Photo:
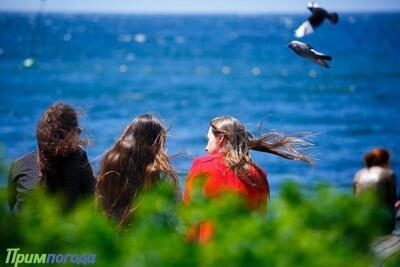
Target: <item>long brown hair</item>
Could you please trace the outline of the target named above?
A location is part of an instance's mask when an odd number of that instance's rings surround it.
[[[99,175],[99,179],[96,190],[96,198],[97,202],[103,209],[106,215],[116,218],[121,225],[125,224],[128,220],[133,210],[132,206],[140,193],[149,189],[162,180],[162,174],[170,178],[179,192],[179,184],[177,176],[171,166],[165,150],[166,130],[160,120],[149,114],[145,114],[134,119],[126,128],[115,144],[107,151],[102,160]]]
[[[79,139],[80,128],[78,128],[78,113],[69,105],[61,103],[55,103],[46,110],[37,124],[36,134],[37,140],[39,164],[40,171],[46,183],[50,188],[57,183],[58,175],[56,165],[58,158],[66,156],[70,153],[78,149],[81,144],[83,144],[83,141]]]
[[[250,155],[250,150],[254,150],[262,152],[270,153],[292,160],[301,160],[311,164],[312,160],[306,155],[300,152],[302,149],[312,145],[300,137],[295,137],[300,134],[288,135],[286,136],[277,132],[270,132],[262,134],[257,138],[250,134],[246,129],[244,125],[235,118],[230,116],[222,116],[212,119],[210,122],[212,133],[216,136],[221,134],[226,138],[224,158],[230,169],[234,171],[243,182],[256,187],[260,187],[261,182],[259,176],[263,177],[262,171],[253,161]],[[260,175],[253,176],[249,170],[254,166]]]

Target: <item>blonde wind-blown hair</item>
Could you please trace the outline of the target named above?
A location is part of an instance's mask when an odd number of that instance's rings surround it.
[[[262,171],[254,163],[250,155],[250,150],[252,150],[274,154],[290,160],[301,160],[306,162],[312,164],[311,158],[301,152],[301,150],[311,145],[310,143],[301,138],[300,134],[286,135],[276,132],[270,132],[262,134],[257,138],[250,134],[242,123],[239,122],[236,118],[229,116],[223,116],[215,118],[210,121],[211,129],[214,136],[222,135],[225,137],[224,158],[229,168],[235,172],[242,181],[252,186],[259,187],[258,179],[255,177],[249,176],[251,166],[256,167],[257,170],[261,175]]]

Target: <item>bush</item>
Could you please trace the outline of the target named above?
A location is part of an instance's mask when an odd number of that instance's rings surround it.
[[[20,214],[16,216],[8,214],[5,205],[5,193],[1,192],[0,227],[1,261],[6,258],[6,248],[21,248],[20,253],[57,253],[96,254],[96,266],[280,266],[355,266],[372,266],[376,261],[370,249],[370,245],[375,237],[381,235],[386,214],[376,207],[374,200],[367,196],[361,199],[356,199],[351,196],[337,193],[333,188],[321,187],[314,194],[305,196],[296,184],[286,184],[278,197],[272,199],[268,209],[268,213],[249,211],[236,196],[227,194],[217,199],[206,199],[199,193],[195,194],[193,201],[186,206],[177,201],[172,189],[164,185],[144,195],[134,213],[131,224],[123,229],[97,211],[91,199],[67,213],[60,209],[59,200],[48,196],[38,190],[30,196]],[[216,225],[215,234],[212,240],[204,245],[192,244],[185,241],[184,236],[189,226],[211,218]]]

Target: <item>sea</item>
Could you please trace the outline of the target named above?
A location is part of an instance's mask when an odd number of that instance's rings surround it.
[[[283,183],[288,180],[307,186],[317,186],[322,183],[328,183],[344,191],[351,192],[352,180],[356,171],[363,167],[363,154],[376,147],[385,147],[392,153],[391,167],[400,175],[400,13],[342,13],[336,26],[326,21],[313,34],[299,40],[309,44],[318,51],[333,56],[329,70],[298,56],[288,48],[288,42],[295,40],[294,30],[307,18],[308,14],[211,15],[109,14],[68,14],[44,13],[0,13],[0,141],[2,148],[1,162],[5,170],[1,176],[0,185],[5,186],[7,182],[7,166],[16,158],[35,149],[35,130],[37,122],[44,110],[54,102],[65,102],[79,109],[83,138],[92,141],[86,150],[96,173],[103,153],[114,143],[128,123],[142,113],[152,113],[162,119],[168,129],[167,150],[183,184],[194,158],[205,154],[206,136],[210,120],[216,116],[229,115],[236,117],[255,135],[270,131],[277,131],[287,134],[298,132],[308,133],[314,146],[305,151],[315,159],[313,167],[301,162],[287,160],[271,154],[252,152],[253,159],[267,171],[273,194],[277,194]],[[23,67],[24,59],[34,56],[35,64],[30,68]]]

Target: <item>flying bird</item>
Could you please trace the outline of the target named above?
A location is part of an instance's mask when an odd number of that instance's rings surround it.
[[[332,57],[324,54],[315,50],[314,48],[307,44],[299,41],[293,41],[288,44],[289,49],[290,48],[298,55],[311,60],[316,63],[326,68],[329,68],[329,66],[325,61],[325,60],[329,61],[332,60]]]
[[[311,11],[312,15],[296,29],[295,33],[295,37],[297,38],[301,38],[305,36],[306,35],[312,34],[316,28],[320,26],[324,21],[326,19],[328,19],[332,24],[336,24],[338,22],[339,18],[337,13],[328,13],[325,9],[321,8],[318,4],[313,2],[309,2],[308,5],[308,9]]]

